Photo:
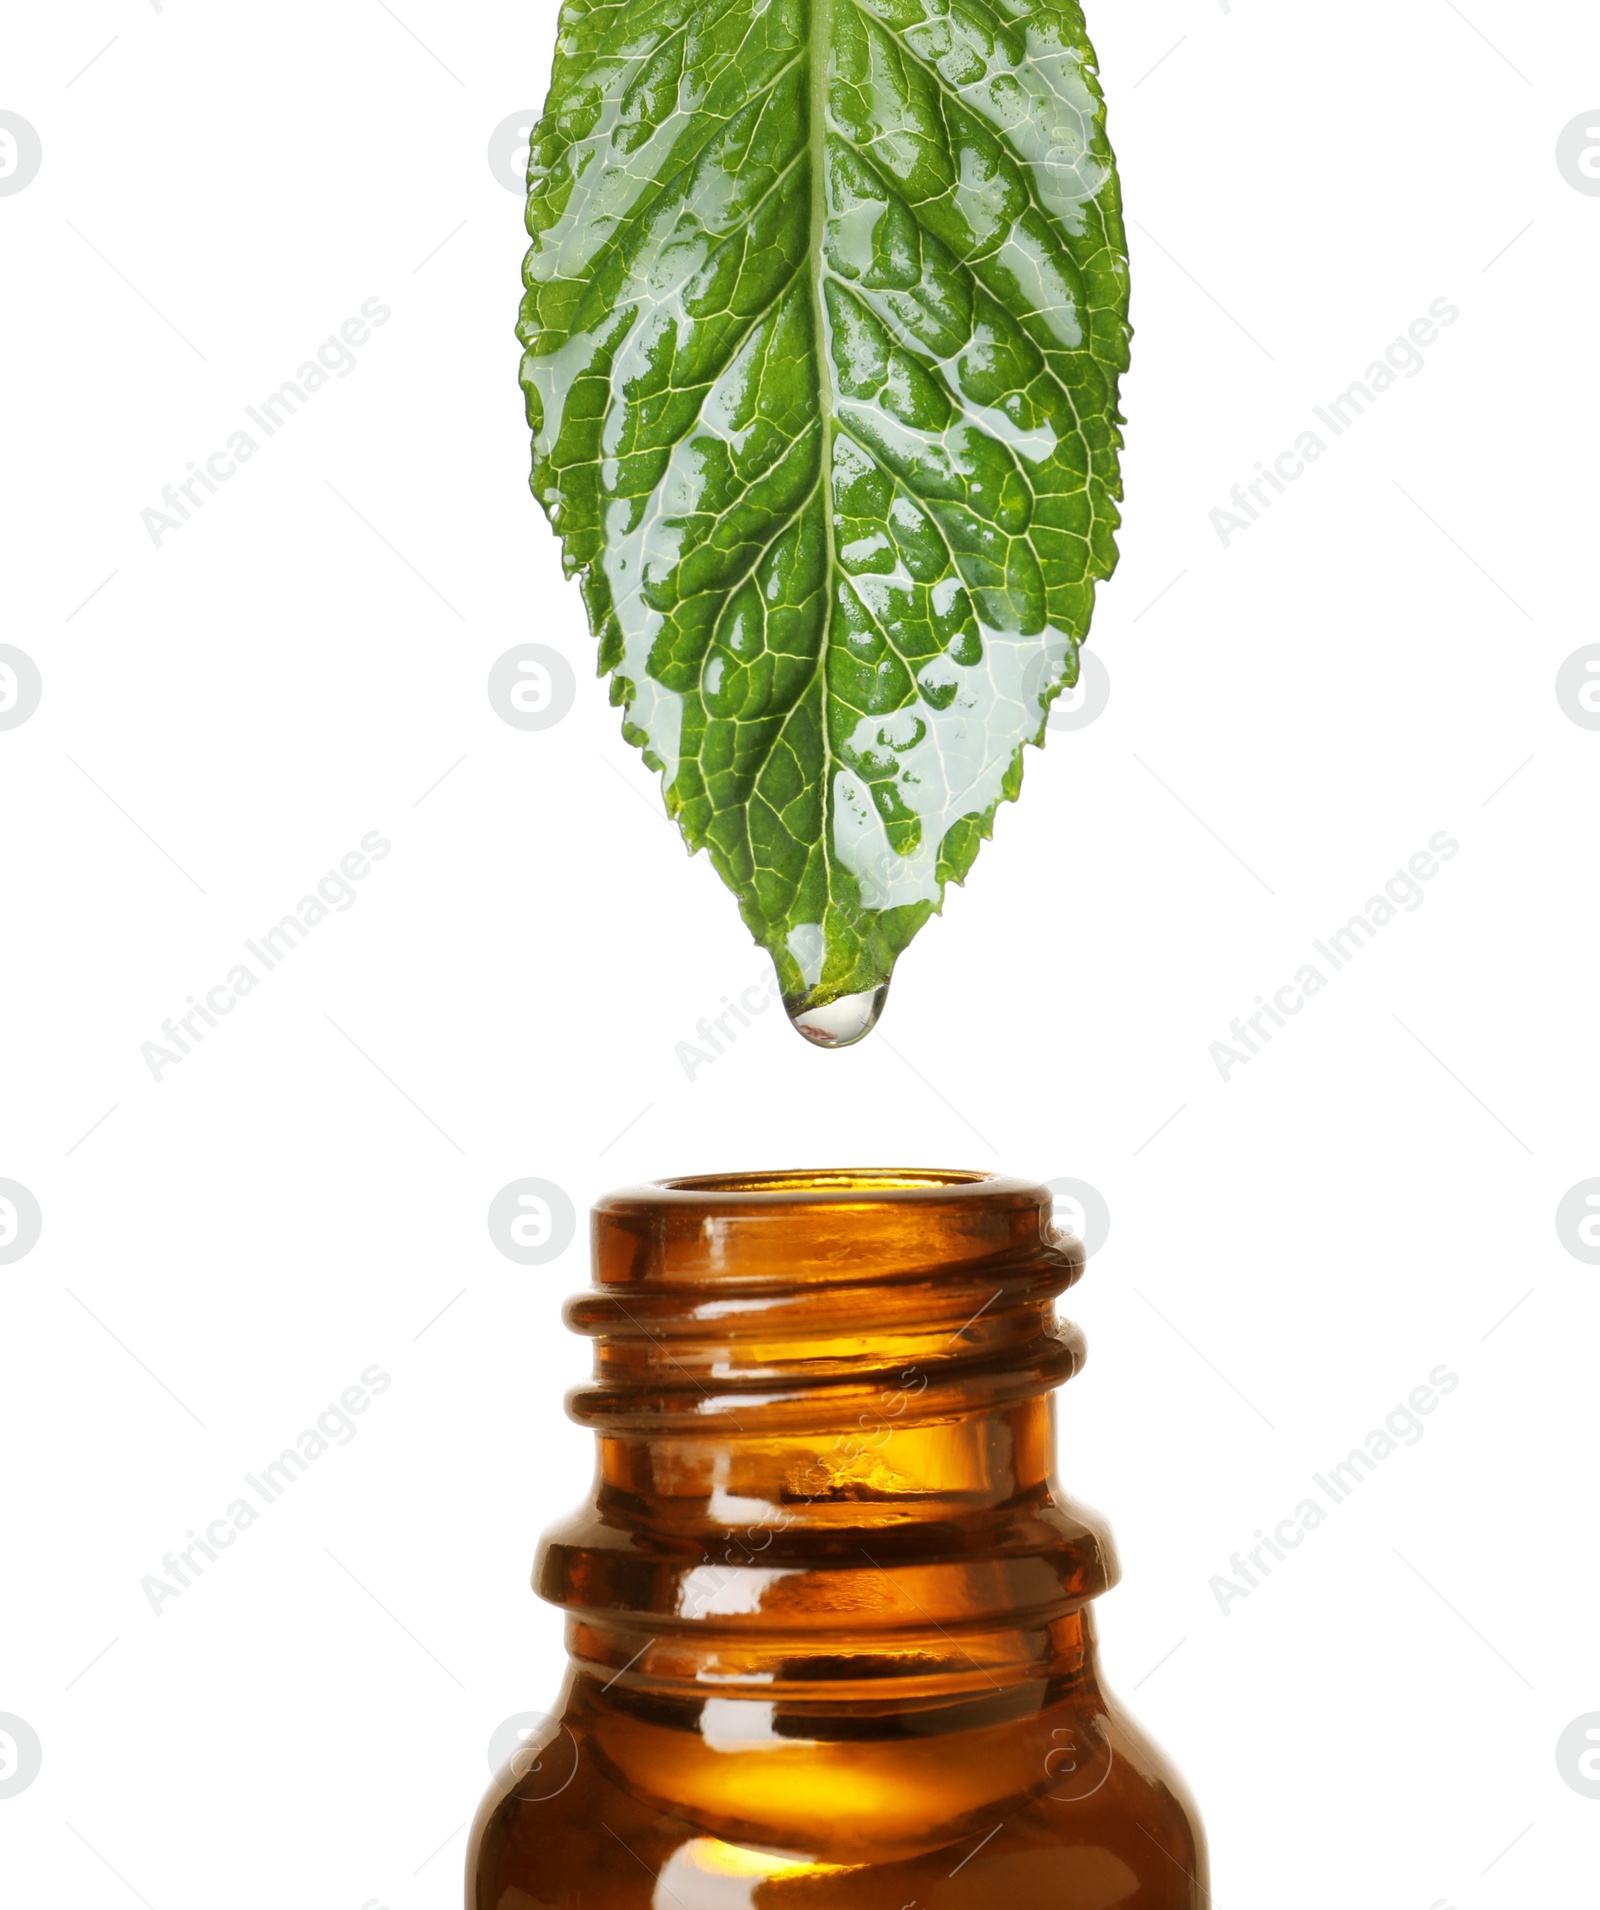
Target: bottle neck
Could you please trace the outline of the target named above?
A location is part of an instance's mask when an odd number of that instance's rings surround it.
[[[644,1189],[596,1209],[597,1290],[571,1303],[569,1322],[597,1339],[595,1381],[572,1395],[570,1411],[599,1434],[593,1503],[546,1539],[535,1582],[569,1613],[569,1647],[581,1673],[614,1702],[779,1704],[819,1713],[1003,1703],[1043,1679],[1093,1678],[1087,1603],[1116,1576],[1106,1535],[1053,1485],[1053,1389],[1082,1363],[1082,1337],[1055,1319],[1055,1298],[1082,1270],[1081,1248],[1054,1235],[1047,1190],[991,1177],[773,1177]]]

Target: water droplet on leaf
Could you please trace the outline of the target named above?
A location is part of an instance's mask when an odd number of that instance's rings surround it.
[[[888,993],[888,983],[874,989],[840,997],[822,1006],[790,1012],[791,1025],[809,1042],[828,1049],[843,1048],[860,1040],[875,1026],[882,1012]]]

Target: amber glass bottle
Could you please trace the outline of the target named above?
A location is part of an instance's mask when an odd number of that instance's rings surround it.
[[[1202,1831],[1181,1780],[1099,1683],[1091,1602],[1117,1575],[1108,1534],[1054,1484],[1053,1389],[1082,1363],[1081,1335],[1055,1317],[1054,1299],[1081,1274],[1082,1248],[1053,1229],[1049,1190],[1017,1179],[961,1172],[851,1170],[709,1177],[652,1184],[603,1199],[593,1214],[597,1288],[569,1304],[569,1324],[597,1340],[595,1378],[568,1402],[600,1445],[594,1501],[545,1539],[534,1583],[568,1612],[569,1675],[552,1720],[500,1774],[476,1816],[468,1856],[467,1910],[1202,1910],[1209,1902]]]

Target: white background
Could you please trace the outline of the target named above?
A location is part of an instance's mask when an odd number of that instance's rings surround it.
[[[1052,738],[969,881],[905,957],[880,1034],[837,1056],[806,1049],[773,1008],[691,1081],[674,1049],[765,966],[704,859],[688,863],[592,669],[579,601],[532,501],[515,366],[521,208],[485,158],[491,129],[543,96],[554,8],[410,0],[257,6],[88,0],[12,11],[0,103],[39,130],[39,176],[0,202],[8,642],[38,663],[44,700],[0,741],[6,911],[0,1172],[37,1196],[43,1236],[0,1273],[5,1528],[0,1707],[38,1732],[43,1770],[0,1806],[0,1888],[8,1903],[164,1910],[452,1906],[491,1730],[555,1694],[561,1621],[526,1589],[536,1532],[584,1492],[590,1444],[559,1408],[587,1355],[558,1325],[585,1251],[524,1268],[495,1250],[484,1216],[507,1181],[541,1175],[584,1207],[606,1187],[665,1173],[824,1163],[994,1165],[1100,1189],[1113,1227],[1073,1301],[1092,1359],[1063,1397],[1062,1477],[1114,1522],[1126,1578],[1101,1604],[1107,1678],[1173,1754],[1202,1801],[1224,1910],[1473,1910],[1581,1900],[1600,1814],[1557,1770],[1558,1734],[1600,1704],[1593,1463],[1600,1275],[1557,1238],[1557,1201],[1600,1168],[1596,1113],[1594,812],[1600,741],[1557,703],[1561,661],[1591,642],[1599,206],[1557,170],[1557,134],[1600,98],[1600,21],[1585,7],[1167,0],[1092,9],[1130,218],[1135,308],[1122,562],[1094,628],[1113,696],[1093,726]],[[373,1361],[394,1383],[338,1446],[157,1619],[139,1584]],[[155,1081],[140,1048],[373,829],[393,853],[203,1044]],[[1209,1583],[1441,1362],[1460,1388],[1270,1579],[1223,1615]],[[1224,1082],[1208,1051],[1441,829],[1460,854],[1286,1029]],[[1439,297],[1461,317],[1262,519],[1225,548],[1208,517]],[[182,530],[154,545],[140,517],[372,296],[393,318]],[[531,638],[563,651],[581,678],[571,715],[537,735],[500,721],[484,689],[494,659]]]

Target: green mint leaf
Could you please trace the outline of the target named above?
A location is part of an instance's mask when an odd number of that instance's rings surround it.
[[[771,952],[792,1015],[882,989],[900,952],[970,868],[1000,802],[1018,796],[1024,745],[1041,743],[1049,704],[1076,676],[1096,581],[1112,571],[1120,491],[1117,380],[1127,358],[1127,271],[1118,192],[1090,44],[1077,6],[1013,0],[566,0],[547,107],[532,137],[521,373],[534,440],[533,486],[579,579],[613,694],[691,849],[706,848],[756,938]]]

